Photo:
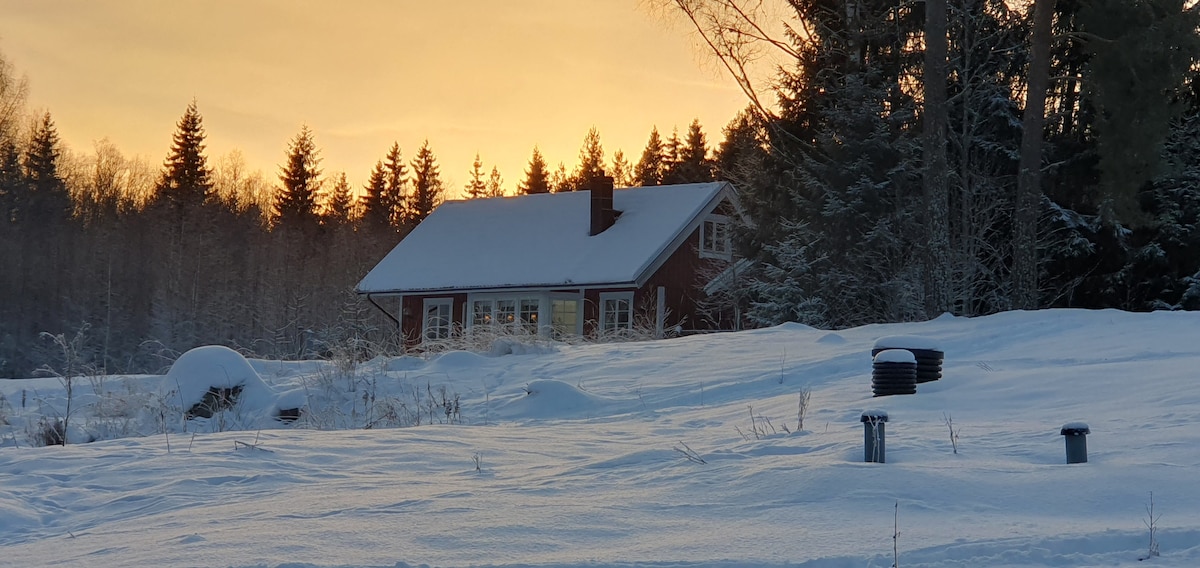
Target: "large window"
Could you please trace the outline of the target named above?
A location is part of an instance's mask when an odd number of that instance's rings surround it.
[[[730,233],[729,218],[722,215],[711,215],[704,220],[701,226],[699,251],[701,257],[712,258],[719,258],[728,260],[732,258],[732,251]]]
[[[559,339],[565,337],[579,334],[579,308],[580,302],[576,299],[553,299],[551,307],[552,309],[552,332],[554,338]]]
[[[611,333],[619,331],[632,329],[633,321],[633,292],[621,292],[619,293],[601,293],[600,298],[600,333]]]
[[[453,300],[449,298],[433,298],[424,300],[423,321],[423,339],[428,340],[450,339],[452,327]]]

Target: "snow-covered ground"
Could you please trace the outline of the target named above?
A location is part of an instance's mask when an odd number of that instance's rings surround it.
[[[544,347],[527,354],[490,357],[463,352],[369,362],[353,378],[322,364],[250,361],[271,394],[248,398],[276,409],[307,400],[310,413],[293,426],[279,422],[261,408],[223,411],[209,419],[181,420],[179,394],[161,377],[107,378],[100,397],[78,387],[71,436],[113,439],[63,447],[30,447],[37,413],[62,412],[62,385],[54,379],[0,381],[6,425],[0,425],[0,566],[383,566],[692,567],[743,566],[883,567],[892,565],[894,542],[901,567],[1200,565],[1200,314],[1073,311],[1011,312],[974,319],[945,317],[924,323],[869,326],[830,333],[793,324],[755,331],[640,343]],[[871,391],[871,349],[878,337],[902,334],[927,338],[945,351],[944,378],[919,386],[917,395],[874,398]],[[886,409],[886,463],[864,463],[861,411]],[[1087,422],[1088,463],[1067,465],[1060,426]],[[1152,491],[1161,556],[1140,562],[1150,545],[1146,514]],[[803,429],[796,429],[801,390],[812,389]],[[954,454],[946,416],[960,433]],[[442,402],[459,396],[458,414]]]

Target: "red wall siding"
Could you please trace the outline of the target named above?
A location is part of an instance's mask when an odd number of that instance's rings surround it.
[[[464,314],[467,298],[466,293],[448,294],[439,294],[408,296],[404,297],[401,306],[401,334],[407,347],[420,344],[423,321],[424,300],[435,298],[451,298],[453,302],[452,317],[454,326],[460,330],[465,324]]]

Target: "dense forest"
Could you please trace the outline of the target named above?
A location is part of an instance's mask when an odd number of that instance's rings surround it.
[[[507,193],[500,173],[476,156],[461,194],[469,198],[576,190],[606,172],[622,187],[724,179],[733,182],[753,223],[741,228],[737,245],[746,262],[720,301],[740,304],[749,326],[794,321],[825,327],[1048,307],[1200,309],[1200,4],[1192,0],[930,0],[910,4],[872,0],[791,0],[781,18],[756,0],[674,0],[669,6],[692,23],[705,46],[746,93],[749,106],[724,127],[722,141],[711,148],[698,121],[666,138],[654,126],[636,162],[619,151],[607,158],[596,128],[586,133],[575,168],[551,167],[536,146],[515,190]],[[200,344],[226,344],[264,356],[311,357],[357,342],[395,346],[389,324],[351,292],[356,280],[449,194],[428,141],[407,161],[397,143],[382,152],[364,187],[350,187],[343,172],[324,173],[314,132],[303,126],[291,141],[274,180],[250,170],[237,154],[209,159],[199,100],[187,104],[161,166],[130,158],[104,139],[84,154],[63,147],[50,112],[31,115],[25,107],[26,85],[11,62],[0,60],[0,376],[27,376],[51,359],[57,334],[103,372],[139,372],[160,370],[179,352]],[[768,89],[757,85],[747,65],[766,49],[785,60]]]

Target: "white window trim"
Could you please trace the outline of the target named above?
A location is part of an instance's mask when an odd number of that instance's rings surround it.
[[[426,298],[423,300],[422,319],[422,341],[437,341],[449,338],[453,331],[453,319],[454,303],[453,298],[446,297],[444,298]],[[431,319],[429,316],[429,312],[432,307],[441,307],[443,306],[448,307],[448,313],[445,323],[446,337],[430,337],[431,325]]]
[[[726,260],[732,260],[731,220],[728,216],[716,214],[710,214],[700,223],[698,251],[701,258],[710,258]],[[724,238],[722,239],[724,251],[717,250],[716,248],[710,250],[705,247],[707,229],[710,223],[724,225]]]
[[[598,327],[597,331],[601,334],[610,332],[608,329],[609,312],[606,308],[607,300],[626,300],[628,307],[628,325],[624,328],[615,328],[614,331],[627,330],[631,330],[633,325],[633,311],[634,293],[631,291],[627,292],[607,292],[601,293],[599,297],[600,309]]]

